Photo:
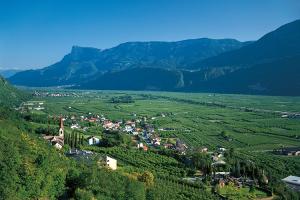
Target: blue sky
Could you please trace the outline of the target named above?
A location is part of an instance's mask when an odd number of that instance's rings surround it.
[[[44,67],[59,61],[64,55],[68,53],[73,45],[97,47],[102,49],[111,47],[126,41],[173,41],[194,38],[208,37],[213,38],[234,38],[242,41],[251,40],[256,40],[266,33],[284,24],[300,18],[300,0],[294,0],[17,0],[0,0],[0,68],[16,68],[23,69]]]

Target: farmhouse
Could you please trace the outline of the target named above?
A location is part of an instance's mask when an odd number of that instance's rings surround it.
[[[180,140],[178,138],[176,141],[176,149],[180,154],[185,155],[186,151],[188,148],[188,146]]]
[[[126,121],[126,125],[130,126],[134,128],[136,125],[134,121]]]
[[[138,143],[137,146],[137,148],[143,148],[144,147],[143,143]]]
[[[108,156],[106,156],[105,159],[106,166],[113,170],[116,170],[117,168],[117,160],[112,158]]]
[[[300,156],[300,147],[292,147],[288,148],[284,148],[282,151],[282,152],[284,155],[293,156]]]
[[[88,140],[88,144],[91,145],[96,145],[100,143],[100,139],[94,136],[91,136],[87,138]]]
[[[198,150],[202,153],[207,153],[208,152],[208,148],[206,147],[204,147]]]
[[[108,120],[105,120],[103,124],[103,128],[107,130],[112,129],[115,127],[115,124]]]
[[[70,128],[73,129],[79,129],[81,127],[77,124],[72,124]]]
[[[132,132],[134,130],[132,126],[130,125],[126,125],[124,129],[125,132]]]
[[[289,156],[300,156],[300,147],[285,147],[287,148],[282,148],[278,150],[275,150],[276,153]]]
[[[291,188],[295,190],[300,191],[300,177],[294,176],[289,176],[281,180],[283,181]]]

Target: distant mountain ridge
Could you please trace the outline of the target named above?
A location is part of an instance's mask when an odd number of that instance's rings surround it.
[[[232,39],[214,40],[205,38],[175,42],[129,42],[110,49],[102,50],[90,48],[73,47],[71,53],[67,55],[59,62],[43,69],[21,72],[10,78],[13,84],[32,86],[45,86],[72,85],[73,88],[90,89],[145,90],[204,92],[238,93],[255,94],[280,95],[300,95],[300,19],[280,27],[256,41],[243,43]]]
[[[197,64],[198,67],[211,67],[234,66],[248,66],[261,63],[271,62],[278,59],[300,55],[300,20],[296,20],[296,21],[286,24],[271,32],[265,35],[257,41],[250,44],[239,49],[223,53],[213,57],[204,60]]]
[[[4,78],[8,78],[16,74],[17,73],[22,71],[23,70],[11,69],[0,69],[0,75],[4,77]]]
[[[193,68],[193,63],[197,63],[206,58],[217,55],[223,52],[239,48],[250,42],[243,43],[232,39],[223,39],[217,40],[205,38],[201,39],[195,39],[176,42],[130,42],[124,43],[112,48],[104,50],[93,48],[73,46],[70,54],[66,55],[62,60],[46,68],[35,70],[29,70],[21,72],[10,78],[13,83],[18,85],[37,86],[77,85],[81,82],[100,74],[110,71],[116,71],[140,67],[149,67],[171,69],[176,69]]]

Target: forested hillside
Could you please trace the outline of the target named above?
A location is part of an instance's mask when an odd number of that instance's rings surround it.
[[[9,84],[5,79],[0,76],[0,105],[8,105],[12,106],[13,105],[15,106],[20,103],[24,100],[28,98],[28,94],[19,90],[18,90]]]
[[[66,175],[68,171],[67,166],[67,160],[59,155],[53,148],[36,138],[27,134],[27,130],[20,129],[16,126],[22,126],[20,122],[13,122],[1,119],[0,124],[1,128],[0,133],[0,137],[1,141],[0,148],[0,199],[28,199],[47,198],[54,199],[64,193]]]

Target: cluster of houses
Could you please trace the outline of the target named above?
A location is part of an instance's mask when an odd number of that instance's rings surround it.
[[[188,150],[188,146],[182,141],[180,139],[176,139],[176,143],[175,144],[169,143],[164,143],[163,145],[165,149],[169,149],[177,151],[179,154],[184,155],[185,155],[187,150]]]
[[[284,155],[289,156],[300,156],[300,147],[284,147],[286,148],[275,149],[274,152],[276,154]]]
[[[156,132],[154,126],[148,123],[146,123],[147,119],[145,116],[140,119],[123,121],[124,120],[119,120],[113,121],[106,119],[103,115],[99,116],[98,115],[93,118],[84,117],[83,120],[89,120],[91,119],[96,121],[94,122],[101,124],[104,130],[111,131],[120,131],[124,133],[129,134],[138,138],[137,144],[137,148],[147,151],[149,146],[157,147],[162,146],[169,149],[173,149],[177,151],[181,154],[185,154],[185,153],[188,148],[185,143],[178,139],[176,140],[176,144],[170,144],[166,143],[162,144],[162,140]],[[93,139],[88,137],[89,144],[92,145],[100,143],[99,139],[93,135]],[[165,128],[161,129],[158,129],[158,131],[166,131],[171,130],[169,131],[175,130],[170,128]],[[165,114],[160,116],[165,117]],[[143,121],[143,126],[142,124]]]
[[[40,111],[38,110],[43,110],[45,109],[44,104],[44,102],[42,101],[30,101],[26,102],[23,102],[18,109],[19,110],[23,111],[26,110],[35,110]]]
[[[162,147],[176,151],[182,155],[186,154],[188,147],[184,142],[177,138],[175,138],[176,142],[171,143],[163,142],[168,140],[162,140],[162,139],[152,124],[147,123],[147,118],[144,117],[140,119],[123,121],[124,120],[118,120],[114,121],[107,119],[102,115],[93,115],[92,113],[88,113],[86,116],[82,115],[77,117],[73,115],[70,116],[60,117],[59,133],[57,136],[47,135],[43,136],[44,139],[48,141],[55,147],[58,149],[62,149],[64,144],[64,121],[68,120],[71,129],[79,129],[84,131],[88,129],[88,127],[81,127],[80,122],[84,122],[95,123],[99,126],[102,126],[104,130],[116,131],[120,131],[122,133],[132,135],[133,140],[136,144],[136,148],[148,151],[150,146],[155,147]],[[97,136],[90,136],[86,138],[88,145],[97,145],[101,143],[101,137]],[[171,131],[174,129],[168,128],[164,128],[157,131]],[[79,152],[79,154],[88,155],[88,152]],[[113,163],[115,161],[108,161],[109,163]]]
[[[64,144],[64,130],[63,119],[64,118],[60,117],[59,130],[58,135],[44,135],[43,138],[51,143],[54,147],[58,149],[62,149]],[[72,149],[65,155],[75,158],[84,159],[88,160],[92,158],[94,153],[90,151],[74,149]],[[98,163],[101,163],[113,170],[117,170],[117,160],[113,158],[108,156],[105,156],[100,159]],[[100,143],[100,139],[94,136],[92,136],[87,138],[89,146],[90,145],[95,145]]]
[[[300,114],[298,113],[282,113],[281,118],[285,118],[298,119],[300,118]]]
[[[214,183],[219,185],[220,188],[222,188],[224,187],[230,183],[232,183],[235,187],[240,188],[244,186],[245,185],[249,186],[256,185],[255,181],[248,178],[242,177],[238,177],[240,178],[233,177],[228,174],[225,175],[221,174],[217,174],[219,175],[215,175],[213,179]]]
[[[48,92],[34,91],[32,95],[34,96],[41,97],[77,97],[80,96],[76,93],[72,92]]]

